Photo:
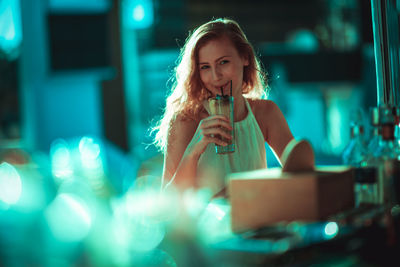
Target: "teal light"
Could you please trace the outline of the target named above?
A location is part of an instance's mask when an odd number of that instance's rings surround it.
[[[332,125],[340,125],[341,111],[338,106],[335,106],[331,108],[330,109],[329,115]],[[337,131],[334,131],[330,137],[330,139],[331,143],[334,148],[341,147],[342,145],[342,141],[343,139],[339,136],[338,135]]]
[[[283,239],[274,242],[272,246],[273,246],[273,251],[281,253],[285,252],[289,250],[291,245],[288,239],[282,238]]]
[[[70,177],[73,173],[72,159],[70,150],[68,145],[66,141],[62,139],[57,139],[52,143],[51,147],[50,152],[52,167],[52,172],[54,176],[62,180],[63,179]]]
[[[140,4],[136,6],[133,11],[133,19],[136,21],[142,21],[145,17],[145,11],[143,5]]]
[[[161,191],[148,188],[141,188],[139,191],[132,190],[123,198],[113,203],[113,211],[114,213],[111,230],[117,246],[123,250],[145,252],[155,249],[163,240],[166,232],[162,212],[160,209],[161,205],[159,196]]]
[[[95,159],[99,157],[100,153],[100,146],[93,138],[89,137],[82,137],[82,138],[79,143],[79,150],[83,158],[91,159]]]
[[[0,201],[7,205],[11,205],[17,203],[20,198],[22,190],[22,185],[20,176],[15,167],[10,164],[6,162],[0,163]]]
[[[328,222],[325,226],[324,231],[325,237],[329,239],[335,237],[337,235],[339,228],[336,222]]]
[[[195,217],[202,213],[207,207],[211,209],[213,212],[212,214],[214,215],[219,211],[217,207],[212,206],[208,205],[209,202],[212,196],[212,194],[210,190],[203,188],[198,190],[189,189],[185,190],[184,194],[183,195],[183,203],[186,210],[190,216]]]
[[[224,217],[226,214],[226,212],[225,212],[218,206],[211,203],[208,207],[210,213],[214,215],[217,220],[221,221]]]
[[[150,27],[153,23],[154,19],[154,15],[153,6],[152,0],[122,0],[123,23],[124,27],[131,29],[142,29]]]
[[[199,241],[205,245],[222,241],[233,237],[234,235],[232,232],[231,228],[230,205],[226,200],[222,199],[215,199],[211,200],[205,209],[196,220],[197,223],[196,228],[197,226],[196,232],[199,238]]]
[[[79,149],[81,161],[84,171],[90,171],[90,176],[100,178],[103,174],[103,164],[101,156],[101,147],[99,143],[94,139],[90,137],[85,136],[80,139],[79,145]]]
[[[8,57],[12,59],[18,55],[16,52],[22,41],[22,34],[20,14],[20,8],[18,0],[4,0],[0,2],[0,48],[6,55]]]
[[[45,211],[45,216],[49,226],[55,238],[64,242],[79,242],[87,236],[92,226],[92,220],[85,202],[77,196],[72,194],[60,193],[54,200]]]
[[[48,7],[52,12],[63,13],[63,12],[68,13],[77,13],[81,12],[90,13],[98,13],[105,12],[109,10],[111,6],[111,0],[84,0],[86,1],[78,0],[48,0]]]

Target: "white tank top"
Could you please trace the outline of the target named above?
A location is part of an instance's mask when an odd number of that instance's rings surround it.
[[[267,166],[265,144],[264,137],[248,102],[246,98],[245,101],[248,112],[246,118],[238,122],[234,122],[235,140],[235,152],[227,154],[216,154],[215,149],[215,144],[209,144],[204,153],[200,156],[197,169],[198,185],[201,188],[205,187],[210,189],[213,194],[220,192],[224,188],[227,183],[226,178],[227,174],[238,172],[254,170],[268,167]],[[207,105],[205,103],[205,109],[209,112]]]

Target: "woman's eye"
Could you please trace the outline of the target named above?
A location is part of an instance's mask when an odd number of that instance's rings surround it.
[[[227,60],[223,60],[219,63],[222,65],[230,62]]]
[[[203,65],[199,68],[203,70],[209,68],[209,66],[205,65]]]

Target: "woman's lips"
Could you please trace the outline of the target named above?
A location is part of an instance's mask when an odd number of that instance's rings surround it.
[[[217,91],[221,91],[221,87],[225,95],[225,91],[230,88],[228,87],[230,83],[230,81],[220,86],[217,86],[216,89]]]

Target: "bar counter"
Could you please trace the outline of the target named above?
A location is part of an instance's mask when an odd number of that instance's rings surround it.
[[[392,266],[397,260],[399,249],[399,206],[394,207],[390,211],[382,206],[376,205],[363,205],[357,208],[331,216],[325,221],[279,223],[252,231],[248,231],[238,234],[234,234],[229,231],[229,222],[219,218],[213,220],[209,218],[204,221],[210,222],[201,232],[200,236],[208,235],[214,237],[208,238],[204,241],[185,239],[185,242],[166,239],[166,250],[171,249],[170,245],[175,242],[175,248],[180,243],[184,248],[178,249],[176,256],[178,266],[312,266]],[[229,211],[229,205],[223,204],[221,211]],[[185,253],[189,254],[182,257],[177,256]]]

